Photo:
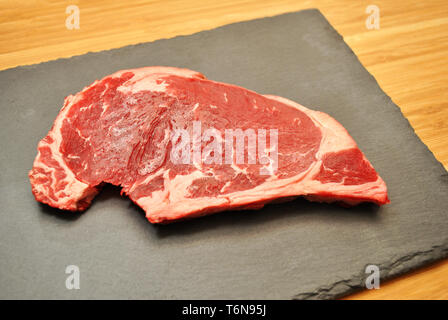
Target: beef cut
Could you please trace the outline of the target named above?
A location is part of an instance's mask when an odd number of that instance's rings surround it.
[[[95,82],[77,94],[68,96],[49,133],[38,143],[38,152],[29,175],[34,196],[39,201],[63,210],[82,211],[87,208],[104,183],[120,186],[123,193],[144,210],[149,222],[160,223],[233,209],[257,209],[276,199],[290,199],[301,195],[312,201],[339,202],[348,205],[355,205],[361,202],[371,202],[381,205],[389,203],[386,185],[342,125],[325,113],[311,110],[284,98],[260,94],[234,85],[211,81],[196,71],[167,67],[148,67],[137,69],[120,71]]]

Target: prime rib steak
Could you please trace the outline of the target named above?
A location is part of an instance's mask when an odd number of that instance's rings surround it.
[[[233,209],[257,209],[272,201],[303,196],[312,201],[337,202],[347,205],[355,205],[361,202],[373,202],[380,206],[389,202],[386,185],[342,125],[325,113],[311,110],[284,98],[259,94],[237,86],[208,80],[201,74],[191,70],[166,67],[148,67],[137,69],[120,71],[95,82],[77,94],[68,96],[49,133],[38,143],[38,152],[29,175],[34,196],[39,201],[63,210],[82,211],[87,208],[104,183],[120,186],[125,194],[145,211],[147,219],[153,223],[161,223]],[[206,157],[220,156],[219,148],[204,152],[212,142],[219,142],[219,135],[196,137],[194,123],[200,123],[202,131],[208,128],[220,131],[241,129],[245,133],[276,129],[277,135],[266,137],[271,143],[269,148],[259,147],[254,161],[235,161],[237,154],[232,138],[230,162],[206,161]],[[192,133],[194,144],[185,144],[179,150],[192,157],[192,163],[171,161],[181,134],[173,138],[173,132]],[[278,158],[274,169],[272,157],[265,161],[260,158],[275,153]],[[249,136],[243,137],[244,151],[249,153]],[[199,159],[195,154],[199,142]]]

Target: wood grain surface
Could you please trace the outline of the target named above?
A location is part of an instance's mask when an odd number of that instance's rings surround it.
[[[318,8],[345,39],[364,65],[375,77],[383,89],[401,109],[423,141],[443,164],[448,169],[448,4],[445,0],[382,1],[348,0],[341,1],[235,0],[204,1],[198,0],[126,1],[92,0],[87,1],[35,0],[22,1],[0,0],[0,70],[22,65],[30,64],[133,44],[195,33],[234,22],[242,21],[310,8]],[[448,260],[381,285],[381,289],[365,291],[347,298],[350,299],[448,299]],[[71,30],[66,29],[66,8],[70,5],[77,5],[80,10],[80,28]],[[380,8],[380,29],[368,30],[365,23],[368,16],[366,7],[373,4]]]

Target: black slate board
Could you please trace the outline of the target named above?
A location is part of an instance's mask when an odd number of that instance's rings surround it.
[[[64,59],[0,72],[1,137],[0,298],[210,298],[333,298],[364,287],[366,264],[378,264],[383,280],[448,255],[448,174],[416,135],[398,108],[382,90],[338,34],[316,9],[234,24],[197,34]],[[63,102],[63,98],[95,80],[120,69],[140,67],[150,65],[164,65],[185,67],[202,72],[210,79],[237,84],[262,93],[284,96],[309,107],[329,113],[346,127],[386,182],[390,191],[391,204],[380,208],[368,204],[349,209],[299,200],[285,204],[271,205],[260,211],[230,212],[165,226],[155,226],[148,223],[141,210],[120,196],[117,188],[107,187],[85,214],[64,213],[35,202],[31,193],[27,173],[35,156],[37,142],[47,133]],[[80,269],[80,290],[66,290],[66,265],[77,265]]]

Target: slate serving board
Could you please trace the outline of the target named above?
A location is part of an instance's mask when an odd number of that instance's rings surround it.
[[[381,89],[340,36],[317,10],[308,10],[226,26],[186,36],[7,70],[0,72],[1,139],[0,228],[0,298],[56,298],[60,299],[107,298],[264,299],[315,298],[334,298],[364,287],[365,267],[370,264],[378,265],[383,279],[397,275],[448,255],[448,174],[417,136],[398,108]],[[95,80],[120,69],[141,67],[151,65],[164,65],[190,68],[202,72],[210,79],[237,84],[264,94],[280,95],[331,115],[346,127],[388,185],[391,203],[381,208],[371,205],[362,205],[349,209],[299,200],[284,204],[270,205],[259,211],[226,212],[194,220],[162,226],[154,226],[147,222],[142,211],[127,199],[120,197],[118,188],[107,186],[85,214],[65,213],[37,203],[32,196],[27,175],[36,154],[36,145],[50,128],[66,96],[77,92]],[[67,265],[77,265],[80,270],[80,290],[66,290]]]

